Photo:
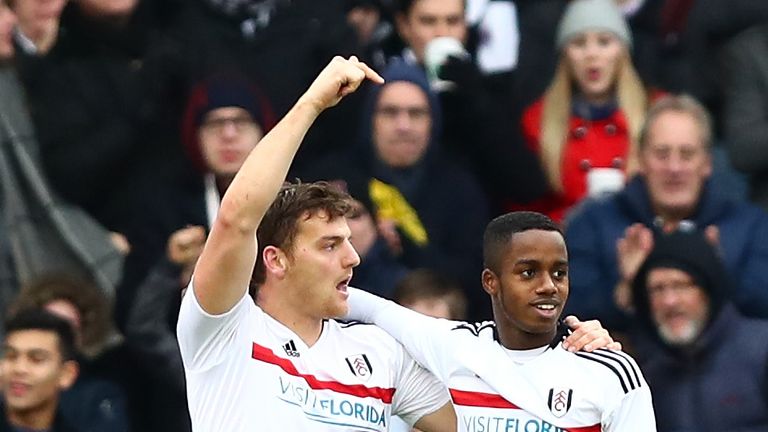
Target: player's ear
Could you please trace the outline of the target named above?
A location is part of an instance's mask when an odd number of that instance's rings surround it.
[[[492,270],[485,268],[481,275],[481,281],[484,289],[489,295],[493,296],[497,294],[499,289],[499,280],[496,274]]]
[[[281,278],[285,275],[287,268],[287,258],[282,250],[274,246],[268,246],[264,249],[262,257],[265,265],[266,272],[273,274],[279,278]]]

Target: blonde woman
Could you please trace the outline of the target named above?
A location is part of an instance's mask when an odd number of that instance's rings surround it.
[[[529,147],[538,154],[552,192],[544,198],[526,207],[544,213],[561,222],[568,210],[586,196],[589,190],[595,191],[621,187],[624,178],[634,170],[636,141],[648,105],[649,95],[642,84],[630,59],[631,35],[623,16],[612,0],[574,0],[568,6],[559,24],[556,42],[561,58],[553,80],[541,99],[526,109],[522,119],[523,134]]]

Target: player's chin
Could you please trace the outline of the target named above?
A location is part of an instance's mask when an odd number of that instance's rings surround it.
[[[340,300],[334,301],[332,305],[330,305],[329,310],[328,316],[336,318],[343,318],[348,314],[349,310],[349,306],[347,301],[347,299]]]

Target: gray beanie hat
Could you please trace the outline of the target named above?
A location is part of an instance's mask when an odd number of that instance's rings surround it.
[[[624,43],[631,48],[632,44],[631,34],[627,24],[620,10],[613,0],[571,0],[568,5],[560,21],[556,38],[556,47],[561,50],[571,38],[583,32],[590,30],[599,30],[612,32]]]

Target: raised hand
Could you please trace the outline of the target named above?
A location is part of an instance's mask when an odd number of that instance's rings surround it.
[[[308,103],[320,112],[325,109],[336,105],[341,99],[357,90],[364,80],[367,79],[380,84],[384,82],[383,78],[371,68],[353,56],[346,59],[337,55],[320,73],[301,98],[299,103]]]
[[[642,224],[637,223],[628,227],[625,231],[625,235],[617,241],[617,253],[620,275],[626,281],[631,281],[652,249],[654,244],[652,231]]]

